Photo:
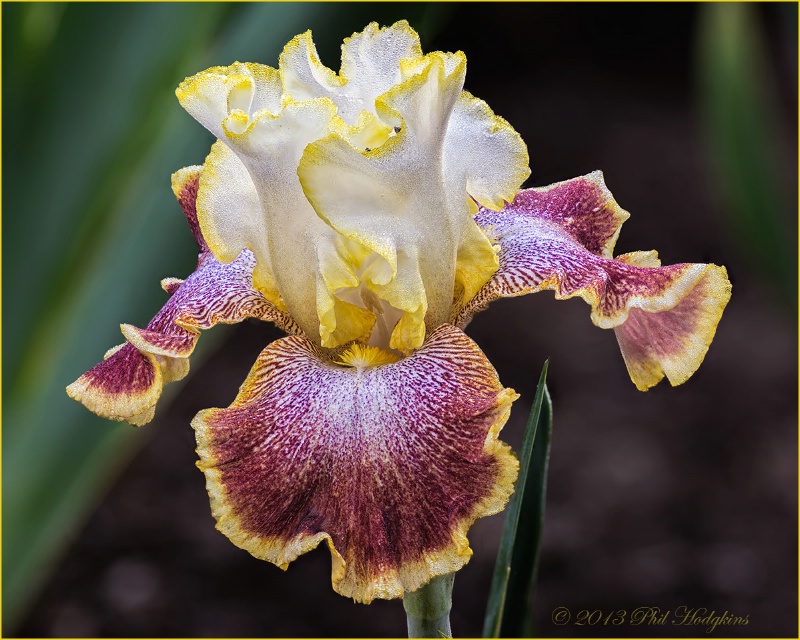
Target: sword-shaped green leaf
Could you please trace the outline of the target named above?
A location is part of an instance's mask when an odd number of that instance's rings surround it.
[[[546,385],[547,360],[542,369],[525,432],[520,459],[520,469],[516,490],[509,503],[487,606],[483,633],[484,637],[529,637],[532,632],[531,606],[537,569],[544,514],[547,472],[552,430],[552,405]]]

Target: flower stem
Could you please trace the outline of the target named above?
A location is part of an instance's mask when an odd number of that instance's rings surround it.
[[[434,577],[430,582],[414,592],[405,592],[403,601],[403,605],[407,615],[408,638],[451,638],[452,634],[450,626],[449,616],[452,605],[452,592],[455,573]]]

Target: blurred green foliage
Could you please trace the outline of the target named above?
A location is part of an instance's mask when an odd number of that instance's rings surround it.
[[[170,174],[182,166],[202,163],[213,139],[179,107],[173,91],[182,79],[210,66],[244,59],[276,64],[281,48],[291,37],[309,28],[319,30],[315,39],[322,59],[335,67],[341,38],[375,20],[387,23],[407,17],[424,38],[434,32],[451,9],[434,5],[291,3],[260,4],[196,3],[16,3],[3,5],[3,303],[3,626],[8,636],[93,507],[147,436],[147,428],[140,430],[98,419],[65,395],[64,387],[101,359],[105,350],[124,341],[118,328],[121,321],[143,326],[167,298],[157,283],[165,276],[185,277],[194,267],[196,247],[169,187]],[[221,327],[202,339],[193,359],[194,368],[227,331]],[[161,411],[175,390],[169,387]]]
[[[797,216],[796,195],[788,192],[782,160],[794,147],[795,140],[782,125],[784,121],[779,105],[778,84],[770,51],[767,46],[760,7],[749,3],[711,3],[699,7],[696,77],[698,98],[711,166],[739,247],[757,270],[771,282],[777,283],[779,296],[794,310],[797,303],[797,234],[787,234]],[[780,6],[785,24],[795,32],[791,36],[796,42],[797,4]]]

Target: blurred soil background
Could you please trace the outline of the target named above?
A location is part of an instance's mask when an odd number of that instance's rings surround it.
[[[169,171],[202,162],[211,140],[169,94],[183,78],[211,65],[249,59],[275,65],[281,45],[311,27],[324,63],[338,70],[338,43],[373,19],[386,25],[405,17],[422,33],[424,50],[463,50],[469,59],[466,87],[509,121],[528,143],[533,173],[526,186],[540,186],[601,169],[616,200],[632,214],[623,227],[616,253],[657,248],[664,263],[713,262],[727,266],[735,291],[704,364],[688,384],[640,393],[631,385],[612,332],[594,328],[582,300],[555,301],[550,293],[496,302],[466,329],[496,367],[504,384],[522,393],[502,436],[517,449],[541,364],[550,357],[549,383],[554,403],[554,429],[544,538],[535,604],[537,634],[544,637],[797,637],[797,4],[480,4],[124,5],[3,4],[3,374],[3,635],[25,637],[203,637],[404,636],[405,620],[400,602],[353,603],[330,590],[330,557],[324,546],[298,559],[285,573],[238,550],[214,528],[189,422],[200,408],[228,406],[260,350],[281,333],[256,321],[205,333],[190,376],[162,401],[154,421],[140,430],[95,418],[67,398],[62,389],[122,339],[113,336],[120,321],[143,326],[165,300],[158,278],[188,275],[194,265],[192,240],[169,190]],[[455,636],[479,636],[503,516],[480,520],[469,534],[475,556],[456,577],[452,623]],[[706,626],[573,624],[580,610],[609,612],[649,606],[672,612],[682,606],[748,619],[706,634]],[[573,621],[559,627],[550,618],[555,607],[569,607]]]

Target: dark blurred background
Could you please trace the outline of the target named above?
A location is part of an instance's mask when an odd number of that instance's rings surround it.
[[[374,20],[386,25],[406,17],[421,34],[424,50],[464,50],[468,59],[467,88],[512,123],[529,145],[532,175],[526,186],[539,186],[601,169],[618,202],[632,214],[622,231],[616,252],[658,249],[664,262],[713,262],[727,266],[735,290],[705,363],[687,384],[639,393],[629,380],[612,332],[596,329],[582,300],[556,302],[550,293],[497,302],[467,328],[509,385],[522,393],[502,436],[517,449],[541,363],[548,357],[555,419],[545,529],[535,607],[538,636],[797,637],[797,4],[683,4],[384,4],[85,4],[3,3],[3,636],[149,637],[403,636],[406,622],[400,601],[354,604],[331,591],[329,553],[321,548],[302,557],[284,573],[236,548],[214,529],[189,423],[198,409],[229,405],[256,356],[280,332],[255,321],[204,333],[187,379],[168,389],[151,424],[139,429],[98,419],[66,397],[63,388],[120,342],[119,322],[143,326],[165,301],[159,278],[189,275],[196,250],[168,185],[172,170],[203,161],[212,138],[179,107],[172,91],[186,75],[238,59],[274,64],[285,41],[311,27],[323,61],[337,70],[340,40]],[[456,636],[479,636],[503,516],[478,521],[469,535],[475,556],[456,578],[452,624]],[[746,627],[649,626],[553,625],[550,614],[558,606],[578,611],[696,608],[748,618]]]

